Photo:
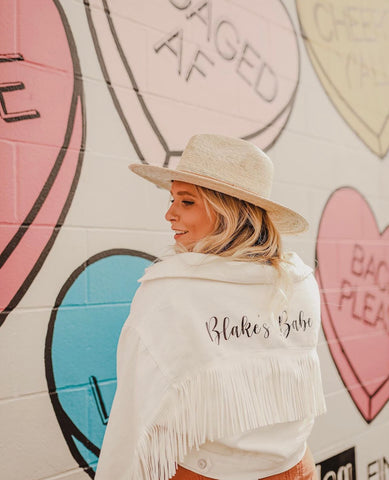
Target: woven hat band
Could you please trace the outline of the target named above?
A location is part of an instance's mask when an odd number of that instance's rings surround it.
[[[235,138],[230,143],[224,139],[215,150],[215,140],[214,136],[209,135],[209,144],[207,141],[207,135],[203,135],[201,143],[196,141],[196,137],[192,137],[183,153],[175,171],[177,171],[196,174],[212,178],[247,191],[251,192],[264,198],[270,198],[273,173],[273,166],[271,160],[258,148],[254,145],[242,140],[241,147]]]

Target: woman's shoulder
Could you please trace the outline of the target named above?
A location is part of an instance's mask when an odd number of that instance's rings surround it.
[[[313,268],[309,265],[305,263],[297,253],[293,251],[289,251],[284,254],[284,262],[282,262],[282,267],[292,276],[293,280],[298,281],[303,280],[307,277],[313,273]]]

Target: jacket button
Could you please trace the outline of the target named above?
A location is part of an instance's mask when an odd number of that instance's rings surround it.
[[[201,469],[205,469],[207,466],[207,461],[204,459],[199,459],[197,463],[198,463],[198,467]]]

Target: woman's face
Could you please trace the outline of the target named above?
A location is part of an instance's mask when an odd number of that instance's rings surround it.
[[[170,222],[172,230],[177,231],[173,238],[178,242],[185,246],[190,244],[199,240],[208,234],[213,230],[216,220],[216,215],[211,207],[211,217],[209,217],[206,210],[204,201],[193,184],[175,180],[172,182],[171,195],[171,205],[165,215],[166,220]]]

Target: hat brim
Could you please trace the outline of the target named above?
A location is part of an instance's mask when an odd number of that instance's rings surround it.
[[[274,202],[235,185],[219,181],[213,178],[193,173],[180,171],[152,165],[136,164],[130,164],[129,169],[136,174],[160,187],[170,191],[171,187],[171,181],[175,180],[189,183],[211,189],[234,197],[249,202],[266,210],[271,219],[281,234],[296,234],[308,231],[309,225],[305,218],[296,212],[276,202]]]

